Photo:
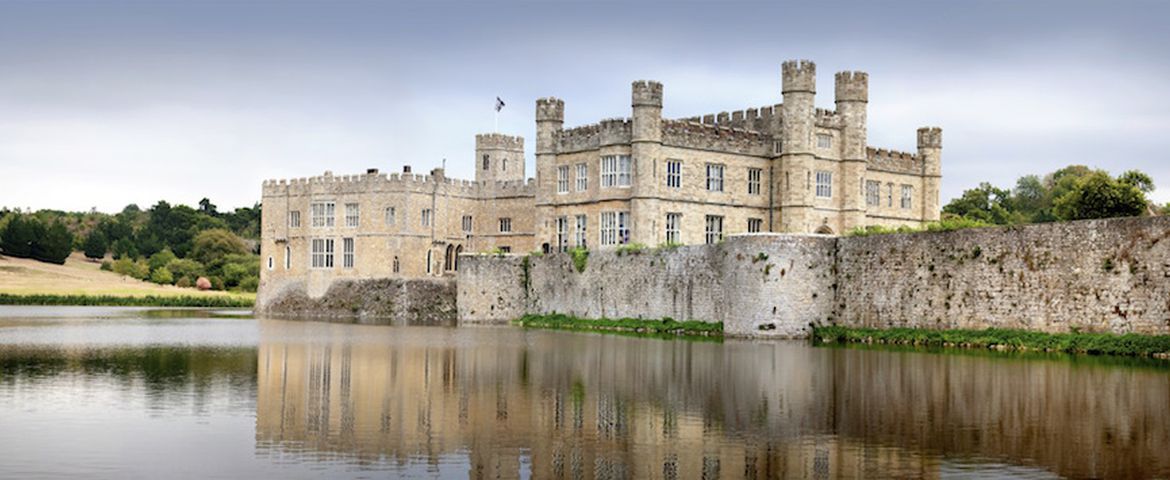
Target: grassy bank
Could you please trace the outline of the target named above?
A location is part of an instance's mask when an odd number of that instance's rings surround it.
[[[678,321],[668,318],[653,320],[627,318],[619,319],[584,319],[562,314],[537,315],[529,314],[515,320],[513,324],[524,327],[589,331],[604,331],[656,335],[697,336],[708,337],[723,337],[723,324],[697,321]]]
[[[1104,333],[1049,333],[1004,329],[966,330],[933,330],[908,328],[875,329],[830,326],[813,328],[813,340],[817,343],[855,343],[991,349],[1015,351],[1035,351],[1098,355],[1107,355],[1170,358],[1170,335],[1150,335],[1130,334],[1120,335]]]
[[[223,308],[251,308],[254,302],[252,298],[240,296],[158,296],[154,295],[140,296],[92,295],[72,295],[38,294],[21,295],[0,293],[0,305],[42,305],[65,306],[138,306],[161,307],[200,307]]]

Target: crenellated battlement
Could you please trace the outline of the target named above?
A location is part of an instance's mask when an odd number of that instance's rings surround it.
[[[869,169],[889,172],[909,174],[920,174],[922,170],[922,158],[916,154],[902,151],[892,150],[881,148],[867,147],[867,164]]]
[[[849,101],[868,102],[868,74],[860,71],[843,71],[835,73],[835,102],[842,102]]]
[[[818,127],[839,129],[842,127],[840,119],[836,111],[819,108],[815,108],[815,114],[814,125]]]
[[[536,100],[536,115],[535,117],[537,122],[548,121],[563,122],[564,114],[564,101],[555,97],[545,97]]]
[[[331,171],[319,176],[288,179],[272,179],[264,181],[262,185],[264,196],[305,195],[412,192],[430,193],[437,190],[444,194],[466,197],[495,196],[535,196],[536,185],[534,180],[485,181],[481,182],[470,180],[423,174],[385,174],[333,175]]]
[[[662,107],[663,103],[663,84],[657,81],[647,80],[639,80],[632,83],[632,106],[636,107],[643,106]]]
[[[603,146],[630,143],[632,136],[632,120],[628,118],[613,118],[603,120],[599,123],[582,126],[564,130],[560,133],[559,142],[559,152],[564,153],[597,149]]]
[[[919,149],[926,148],[941,148],[942,138],[941,128],[937,127],[922,127],[917,130],[917,145]]]
[[[691,122],[757,131],[757,132],[772,133],[773,121],[778,125],[781,120],[779,114],[782,105],[778,104],[730,112],[721,112],[717,114],[710,114],[679,119],[677,121]]]
[[[815,94],[816,90],[815,84],[816,78],[816,66],[814,62],[807,60],[790,60],[782,63],[782,93],[789,93],[802,92]]]
[[[664,120],[662,124],[663,132],[663,144],[669,146],[761,156],[769,155],[772,143],[772,135],[757,131],[714,124],[683,120]]]
[[[497,133],[489,133],[485,134],[476,134],[476,149],[489,149],[504,150],[522,152],[524,145],[524,139],[520,136],[515,136]]]

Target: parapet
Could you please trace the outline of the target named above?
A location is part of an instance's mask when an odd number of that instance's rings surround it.
[[[841,125],[840,118],[836,111],[819,108],[815,108],[815,114],[814,125],[825,128],[833,128],[840,129]]]
[[[545,97],[536,100],[536,122],[548,121],[563,122],[564,116],[564,101],[554,97]]]
[[[923,165],[921,157],[915,154],[899,151],[871,147],[867,147],[867,169],[895,173],[917,175],[921,174]]]
[[[635,107],[643,106],[662,107],[663,103],[663,86],[661,82],[646,80],[639,80],[632,83],[632,106]]]
[[[816,90],[815,84],[816,80],[816,67],[814,62],[807,60],[789,60],[782,63],[782,93],[798,92],[813,93],[815,94]]]
[[[663,132],[663,144],[669,146],[759,156],[768,156],[771,152],[771,136],[761,132],[718,125],[684,120],[664,120],[662,124]]]
[[[843,71],[835,73],[835,102],[842,102],[853,101],[860,102],[868,102],[868,74],[860,71]]]
[[[629,144],[632,137],[632,121],[628,118],[612,118],[603,120],[599,123],[582,126],[564,130],[560,135],[558,152],[563,153],[592,150],[608,145]]]
[[[490,133],[488,134],[476,134],[476,150],[503,150],[519,152],[523,153],[524,141],[523,137],[496,133]]]
[[[678,121],[698,123],[762,132],[771,133],[774,121],[781,121],[778,113],[782,109],[780,104],[729,112],[721,112],[717,114],[710,114],[679,119]]]
[[[941,148],[942,138],[941,128],[937,127],[922,127],[917,130],[917,145],[919,149],[926,148]]]

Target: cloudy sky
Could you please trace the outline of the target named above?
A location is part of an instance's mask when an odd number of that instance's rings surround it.
[[[818,62],[818,106],[832,108],[832,74],[842,69],[870,72],[870,145],[913,151],[916,126],[944,127],[943,202],[983,180],[1007,186],[1019,176],[1080,162],[1116,173],[1133,167],[1146,171],[1162,186],[1154,198],[1170,202],[1170,52],[1170,2],[879,2],[818,4],[816,8],[777,3],[478,2],[393,4],[388,2],[20,2],[0,0],[0,206],[115,211],[132,202],[146,207],[159,199],[192,205],[205,196],[226,209],[258,202],[261,179],[362,172],[368,166],[398,172],[404,163],[424,172],[446,160],[450,176],[472,178],[474,133],[492,130],[495,96],[508,102],[499,119],[499,131],[525,136],[531,176],[534,98],[551,95],[565,99],[567,127],[629,114],[630,82],[640,78],[665,82],[665,116],[682,117],[780,102],[780,62],[803,57]]]

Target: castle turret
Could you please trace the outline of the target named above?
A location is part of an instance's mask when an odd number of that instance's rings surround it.
[[[812,173],[814,157],[815,99],[816,68],[813,62],[805,60],[793,60],[782,63],[782,141],[780,161],[780,174],[773,177],[775,191],[781,192],[778,199],[779,211],[779,222],[773,222],[779,232],[813,232],[813,184]]]
[[[525,168],[523,144],[523,138],[519,136],[513,136],[495,133],[476,135],[476,173],[475,178],[477,182],[514,181],[524,182],[525,178]]]
[[[662,142],[662,126],[663,84],[655,81],[640,80],[632,83],[632,93],[631,100],[633,117],[632,121],[631,154],[632,195],[641,199],[631,203],[631,213],[634,227],[631,231],[631,242],[653,245],[662,243],[663,239],[657,238],[660,230],[657,226],[660,215],[656,194],[659,184],[654,177],[656,171],[654,163],[660,161]]]
[[[553,210],[552,203],[555,190],[557,153],[564,121],[564,100],[551,97],[537,99],[535,116],[537,133],[536,144],[536,217],[534,226],[536,231],[536,245],[552,244],[554,233],[552,224]]]
[[[923,161],[923,190],[921,194],[922,218],[926,221],[936,221],[940,219],[939,195],[941,178],[941,160],[942,138],[941,127],[922,127],[917,130],[917,145],[918,155]]]
[[[836,113],[842,124],[841,167],[841,178],[836,189],[842,196],[842,221],[843,233],[865,225],[865,201],[862,183],[867,171],[867,121],[868,77],[867,73],[856,71],[836,72],[835,79],[835,93]]]

